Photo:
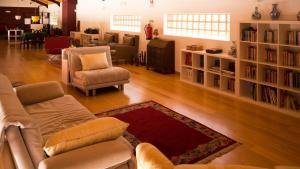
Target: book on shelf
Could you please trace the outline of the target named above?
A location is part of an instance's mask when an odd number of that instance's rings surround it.
[[[247,59],[250,60],[256,60],[257,56],[257,50],[256,46],[248,46],[247,51]]]
[[[220,76],[216,75],[214,75],[213,82],[213,86],[217,88],[221,87],[220,86]]]
[[[248,65],[244,67],[245,71],[244,69],[245,73],[245,78],[254,79],[256,79],[256,66],[254,65]]]
[[[300,65],[300,52],[288,50],[284,50],[286,51],[283,51],[282,58],[283,65],[287,66],[291,66],[295,67],[295,66],[299,67]]]
[[[275,41],[275,31],[271,30],[265,30],[264,35],[264,42],[269,43],[274,43]]]
[[[183,72],[183,75],[184,79],[191,81],[193,80],[193,70],[189,68],[185,68]]]
[[[199,64],[202,69],[204,66],[204,55],[200,55],[200,63]]]
[[[257,88],[257,84],[252,84],[252,98],[253,100],[257,100],[257,91],[256,93]]]
[[[287,37],[287,44],[292,45],[300,45],[300,31],[288,31],[287,34],[288,34]]]
[[[204,72],[203,71],[199,71],[198,69],[197,74],[197,83],[204,84]]]
[[[270,83],[277,83],[277,70],[269,69],[265,69],[264,72],[264,81]]]
[[[193,66],[192,65],[192,53],[186,53],[185,56],[185,65]]]
[[[297,103],[297,99],[294,96],[290,94],[286,91],[282,91],[281,97],[280,100],[280,107],[292,110],[299,110],[300,106],[298,102]]]
[[[242,30],[242,40],[245,41],[256,42],[257,40],[257,29],[256,29],[252,27],[249,27]]]
[[[233,79],[228,79],[227,86],[227,90],[231,91],[232,92],[236,91],[235,90],[235,80]]]
[[[275,105],[277,105],[277,89],[275,88],[265,86],[261,86],[262,91],[262,95],[261,97],[263,98],[261,98],[263,102]]]
[[[288,87],[294,88],[298,88],[299,90],[300,86],[300,74],[299,72],[289,71],[290,70],[284,72],[284,85]]]
[[[272,63],[277,63],[277,50],[275,49],[269,48],[265,48],[264,53],[263,57],[262,55],[263,59],[262,57],[263,62]]]

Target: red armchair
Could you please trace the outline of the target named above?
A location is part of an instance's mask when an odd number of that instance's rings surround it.
[[[67,48],[70,46],[70,38],[67,36],[60,36],[58,37],[46,37],[45,40],[45,45],[46,53],[48,54],[49,58],[50,61],[56,58],[56,56],[61,56],[61,53],[62,49]]]

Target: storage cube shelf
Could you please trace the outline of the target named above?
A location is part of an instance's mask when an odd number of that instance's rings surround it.
[[[209,54],[204,51],[196,51],[182,50],[181,59],[181,79],[186,82],[200,86],[207,89],[235,97],[251,103],[282,112],[296,117],[300,117],[300,21],[242,21],[239,25],[240,37],[238,43],[238,57],[236,58],[223,54]],[[192,73],[192,78],[185,78],[184,73],[188,67]],[[187,52],[191,57],[191,65],[185,65]]]
[[[236,66],[236,58],[223,53],[221,54],[209,54],[204,51],[194,51],[183,49],[181,52],[181,80],[189,83],[195,85],[203,87],[220,92],[231,95],[236,95],[236,72],[235,74]],[[190,73],[191,71],[191,75],[187,75]]]

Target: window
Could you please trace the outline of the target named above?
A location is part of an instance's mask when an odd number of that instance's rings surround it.
[[[197,14],[164,14],[164,35],[171,35],[189,37],[208,39],[219,40],[230,41],[230,14],[220,13],[201,13]]]
[[[110,17],[110,29],[113,30],[127,31],[132,32],[140,32],[141,30],[141,16],[127,15],[114,15]]]

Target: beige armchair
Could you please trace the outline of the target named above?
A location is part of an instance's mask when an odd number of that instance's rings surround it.
[[[96,89],[105,87],[114,86],[118,86],[119,90],[123,90],[125,83],[129,83],[130,74],[128,70],[120,67],[116,67],[112,66],[111,55],[109,46],[100,46],[96,47],[71,48],[65,50],[64,55],[67,55],[68,59],[68,63],[70,79],[70,84],[84,91],[88,97],[89,95],[89,91],[92,90],[94,96],[96,93]],[[108,68],[85,71],[82,69],[82,65],[79,56],[85,54],[104,53],[102,52],[106,52],[107,59],[108,63]]]
[[[111,49],[114,49],[116,52],[114,56],[116,60],[122,60],[129,63],[133,64],[134,60],[138,55],[139,49],[139,36],[137,35],[133,35],[125,34],[123,38],[123,43],[121,44],[110,44]]]
[[[253,166],[237,165],[222,165],[202,164],[191,164],[175,165],[155,147],[152,145],[148,143],[142,143],[138,145],[136,149],[137,169],[266,169],[264,168],[257,167]]]

